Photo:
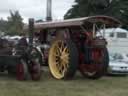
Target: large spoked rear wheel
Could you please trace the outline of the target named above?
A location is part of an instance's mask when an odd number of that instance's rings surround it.
[[[59,79],[71,79],[74,75],[77,69],[78,59],[78,54],[77,49],[74,43],[70,40],[64,40],[58,39],[60,40],[56,40],[52,45],[49,52],[49,59],[48,57],[49,67],[51,72],[54,78]]]
[[[20,81],[28,79],[28,77],[29,73],[27,64],[25,60],[24,59],[20,59],[20,63],[16,65],[16,76],[17,80],[21,80]]]
[[[80,67],[80,71],[84,77],[87,77],[91,79],[98,79],[104,75],[105,75],[105,74],[107,71],[108,66],[109,62],[109,55],[107,49],[108,48],[105,48],[101,50],[93,50],[92,55],[92,57],[94,61],[90,64],[84,65],[86,64],[81,65]]]

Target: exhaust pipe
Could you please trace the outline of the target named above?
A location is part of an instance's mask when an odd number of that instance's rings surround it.
[[[47,13],[46,20],[47,21],[52,21],[52,0],[47,0],[47,8],[46,13],[47,11],[46,15]]]

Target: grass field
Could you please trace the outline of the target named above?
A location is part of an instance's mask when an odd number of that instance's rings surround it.
[[[84,78],[78,73],[73,80],[69,81],[59,80],[53,79],[51,75],[50,75],[48,71],[44,71],[42,74],[41,80],[37,82],[31,81],[32,80],[24,81],[18,81],[13,77],[11,77],[6,74],[0,74],[0,96],[128,96],[128,77],[104,77],[98,80],[91,80]]]

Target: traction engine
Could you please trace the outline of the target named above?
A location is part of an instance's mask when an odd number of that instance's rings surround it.
[[[61,21],[51,21],[47,22],[35,23],[34,26],[35,30],[38,31],[39,35],[39,40],[42,45],[46,45],[49,46],[48,49],[44,47],[42,53],[44,53],[43,55],[48,64],[50,71],[54,78],[59,79],[71,79],[75,74],[77,70],[79,70],[83,76],[92,79],[97,79],[101,77],[106,73],[109,62],[109,56],[107,48],[107,42],[104,37],[105,35],[105,28],[108,28],[119,27],[121,23],[117,20],[111,17],[105,16],[93,16],[89,17],[86,17],[74,19],[65,20]],[[100,31],[103,30],[102,32]]]

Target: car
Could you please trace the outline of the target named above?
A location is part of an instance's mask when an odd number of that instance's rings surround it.
[[[113,58],[118,61],[122,61],[127,63],[128,65],[128,54],[126,53],[115,53],[114,55],[113,53]]]
[[[128,64],[125,62],[115,59],[111,56],[110,55],[110,60],[108,68],[108,74],[115,75],[127,75],[128,73]]]

